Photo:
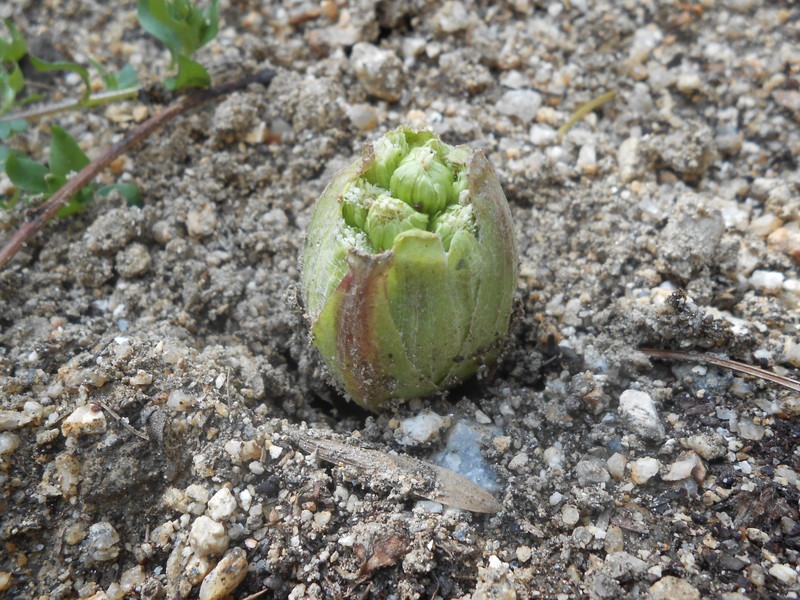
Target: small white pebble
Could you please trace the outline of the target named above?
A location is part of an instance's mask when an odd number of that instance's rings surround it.
[[[314,523],[318,526],[322,527],[328,524],[332,517],[332,513],[329,511],[320,511],[314,515]]]
[[[781,289],[785,276],[783,273],[775,271],[754,270],[748,281],[752,287],[760,289],[764,291],[773,293],[777,292]]]
[[[191,547],[197,555],[202,557],[220,554],[228,548],[229,539],[224,526],[207,516],[204,515],[197,518],[192,525],[189,537],[189,543]]]
[[[191,484],[186,488],[185,492],[186,496],[193,500],[203,504],[207,504],[209,500],[210,496],[210,492],[204,486],[197,484]]]
[[[231,458],[234,463],[241,462],[240,458],[242,446],[242,442],[239,440],[229,440],[223,447],[225,451]]]
[[[643,457],[645,458],[640,458],[633,462],[631,469],[631,479],[638,485],[642,485],[648,482],[653,476],[657,474],[660,466],[659,460],[651,457]]]
[[[107,424],[106,418],[102,407],[87,404],[79,407],[63,421],[61,428],[62,434],[66,437],[73,435],[86,435],[102,433],[106,430]]]
[[[0,456],[2,456],[13,453],[20,445],[20,439],[17,434],[10,432],[2,432],[0,435]]]
[[[771,213],[768,213],[754,219],[750,223],[750,231],[756,235],[761,237],[765,237],[780,227],[783,223],[777,216]]]
[[[524,545],[516,548],[515,552],[517,560],[521,563],[525,563],[529,561],[532,555],[532,551],[530,547],[526,545]]]
[[[223,521],[228,519],[233,515],[236,510],[237,506],[236,500],[229,488],[223,487],[208,500],[208,515],[213,519],[217,521]]]
[[[428,443],[438,438],[441,431],[450,425],[450,418],[430,411],[426,411],[413,417],[405,419],[400,422],[399,427],[394,430],[394,437],[397,442],[402,445],[416,445]]]
[[[490,417],[480,410],[475,411],[475,420],[480,424],[491,424],[492,421]]]
[[[565,456],[563,449],[552,446],[544,450],[543,458],[548,467],[552,469],[563,467]]]
[[[151,384],[153,380],[153,375],[141,369],[139,369],[136,374],[131,377],[129,381],[131,385],[142,386],[147,386]]]
[[[768,571],[771,576],[788,585],[793,583],[797,580],[798,574],[790,565],[778,563],[771,566]]]
[[[166,406],[172,410],[179,411],[187,411],[191,406],[192,400],[192,396],[182,390],[174,390],[169,395],[166,404]]]
[[[606,464],[609,473],[613,479],[620,481],[624,478],[627,461],[623,455],[619,453],[616,453],[607,459]]]
[[[565,526],[571,527],[577,524],[580,518],[580,514],[578,510],[573,504],[567,504],[562,507],[561,514],[561,520]]]
[[[511,460],[508,465],[508,469],[517,470],[523,468],[527,464],[529,459],[528,455],[524,452],[520,452],[513,458]]]

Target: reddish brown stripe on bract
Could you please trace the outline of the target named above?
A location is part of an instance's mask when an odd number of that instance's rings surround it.
[[[349,383],[361,397],[370,400],[384,393],[388,375],[384,370],[378,346],[379,336],[375,336],[376,318],[375,311],[377,302],[386,298],[385,279],[393,258],[390,252],[377,255],[362,256],[351,254],[348,258],[350,269],[341,282],[337,292],[343,296],[336,315],[336,359]]]

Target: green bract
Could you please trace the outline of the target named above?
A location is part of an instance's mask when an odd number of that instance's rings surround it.
[[[434,133],[401,127],[364,148],[362,158],[336,175],[316,204],[304,250],[303,292],[312,327],[312,338],[338,383],[359,405],[378,411],[387,399],[423,396],[442,390],[473,375],[481,365],[493,363],[508,329],[518,271],[518,260],[509,206],[491,168],[481,152],[442,143]]]

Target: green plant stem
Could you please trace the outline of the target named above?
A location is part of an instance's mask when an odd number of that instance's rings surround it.
[[[24,119],[30,121],[46,116],[81,108],[91,108],[113,102],[134,98],[139,94],[140,86],[135,87],[122,90],[92,94],[84,104],[81,100],[76,100],[72,99],[38,108],[22,112],[0,116],[0,121],[11,121],[17,119]]]
[[[575,123],[600,106],[610,101],[616,97],[616,90],[612,90],[600,95],[579,107],[561,127],[557,130],[559,144],[566,133],[573,127]]]
[[[30,210],[28,214],[29,219],[4,245],[0,251],[0,271],[4,268],[20,248],[40,229],[78,192],[117,157],[123,154],[140,141],[150,135],[170,120],[206,102],[243,88],[252,83],[259,83],[267,87],[276,74],[273,70],[267,69],[258,73],[245,76],[236,80],[191,93],[166,109],[158,113],[127,133],[121,140],[110,147],[88,165],[75,175],[40,207]]]

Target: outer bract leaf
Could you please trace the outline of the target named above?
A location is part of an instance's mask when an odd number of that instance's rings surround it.
[[[430,393],[437,387],[416,370],[406,354],[402,338],[394,325],[386,291],[386,279],[392,267],[393,258],[390,253],[366,254],[352,250],[347,255],[348,271],[326,304],[312,328],[315,343],[325,357],[333,358],[328,363],[338,381],[351,396],[368,409],[377,410],[387,398],[419,394],[418,390],[423,389]]]

